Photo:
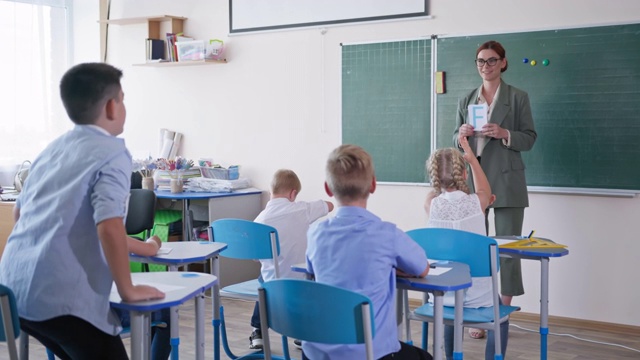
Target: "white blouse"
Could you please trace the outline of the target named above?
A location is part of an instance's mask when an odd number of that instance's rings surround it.
[[[427,227],[432,228],[442,228],[462,230],[479,234],[486,235],[485,214],[481,207],[479,199],[476,194],[467,194],[462,191],[457,190],[450,192],[444,192],[440,195],[432,200],[430,208],[430,212]],[[474,308],[492,306],[493,304],[491,289],[491,277],[472,277],[472,287],[465,290],[464,307]],[[446,292],[444,296],[444,306],[454,306],[454,292]]]

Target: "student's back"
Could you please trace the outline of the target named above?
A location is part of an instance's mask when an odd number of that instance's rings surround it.
[[[432,359],[428,352],[400,342],[398,338],[394,297],[396,282],[396,268],[412,276],[425,276],[428,271],[428,262],[423,249],[394,224],[383,221],[366,209],[368,196],[375,191],[376,183],[371,157],[360,147],[353,145],[342,145],[331,153],[327,162],[325,188],[329,196],[335,196],[338,206],[335,217],[320,222],[309,230],[307,252],[307,269],[315,275],[317,281],[357,292],[370,298],[373,305],[375,332],[373,344],[375,359]],[[303,359],[329,359],[334,360],[361,359],[365,357],[364,345],[333,345],[303,342]]]

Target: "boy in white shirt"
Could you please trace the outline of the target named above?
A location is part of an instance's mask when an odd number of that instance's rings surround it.
[[[311,202],[295,201],[301,190],[300,180],[292,170],[280,169],[274,175],[271,185],[271,198],[264,209],[254,221],[274,227],[278,232],[280,247],[280,254],[278,260],[280,278],[302,278],[304,274],[292,272],[291,265],[305,262],[305,256],[307,240],[307,233],[310,224],[332,211],[334,207],[333,203],[321,200]],[[261,349],[263,344],[260,329],[259,307],[257,301],[251,320],[251,325],[254,329],[250,337],[250,349]],[[273,260],[261,260],[261,282],[276,279]]]

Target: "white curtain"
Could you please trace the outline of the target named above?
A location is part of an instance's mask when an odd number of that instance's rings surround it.
[[[0,0],[0,33],[3,37],[0,49],[0,133],[0,167],[6,168],[20,163],[24,160],[32,160],[52,140],[71,127],[59,97],[59,80],[69,66],[69,0]],[[0,185],[6,185],[0,178]]]

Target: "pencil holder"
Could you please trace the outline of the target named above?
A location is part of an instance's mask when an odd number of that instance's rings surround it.
[[[153,190],[155,189],[155,183],[153,177],[144,177],[142,180],[142,185],[141,183],[142,189]]]
[[[171,193],[182,193],[184,188],[183,181],[180,179],[171,179],[170,182],[170,187]]]

